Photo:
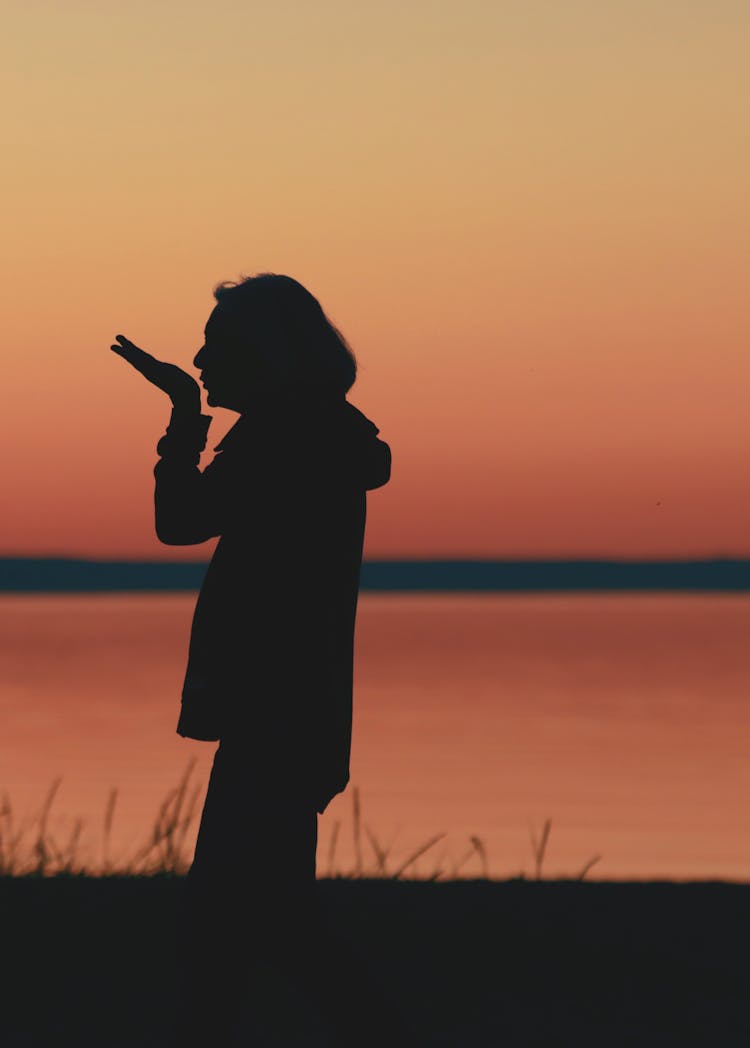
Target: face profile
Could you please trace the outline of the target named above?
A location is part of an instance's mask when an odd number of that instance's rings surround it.
[[[201,372],[199,380],[206,391],[207,405],[227,408],[240,412],[244,410],[246,399],[266,384],[253,352],[247,336],[243,339],[223,309],[217,305],[209,317],[204,330],[204,343],[192,362]],[[253,368],[253,359],[257,364]]]

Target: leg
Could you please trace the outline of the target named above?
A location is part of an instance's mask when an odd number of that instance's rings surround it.
[[[221,1046],[231,1044],[232,1032],[248,987],[253,962],[270,960],[283,979],[291,981],[303,999],[304,987],[299,964],[316,919],[315,858],[317,839],[317,817],[314,807],[282,789],[272,794],[267,785],[253,780],[251,759],[244,750],[221,744],[216,752],[191,869],[187,878],[180,947],[182,973],[175,1043],[184,1046],[201,1044]]]

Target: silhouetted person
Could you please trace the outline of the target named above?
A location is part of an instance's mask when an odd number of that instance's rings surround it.
[[[356,378],[356,358],[315,299],[300,283],[284,275],[264,274],[214,289],[217,303],[205,326],[205,343],[194,358],[210,404],[241,413],[204,471],[198,468],[212,416],[202,414],[197,381],[175,365],[158,361],[119,334],[113,349],[172,399],[172,413],[155,468],[155,521],[158,538],[168,545],[196,544],[220,536],[195,608],[177,732],[188,738],[220,741],[215,756],[187,888],[182,958],[185,967],[177,1044],[227,1044],[253,960],[271,958],[310,1006],[322,997],[342,1015],[341,1042],[365,1044],[364,1031],[352,1026],[355,988],[346,984],[350,958],[336,969],[320,925],[315,890],[317,816],[348,783],[352,718],[353,642],[368,490],[387,484],[392,457],[376,426],[345,399]],[[358,1027],[371,1025],[372,1015],[359,1017]]]

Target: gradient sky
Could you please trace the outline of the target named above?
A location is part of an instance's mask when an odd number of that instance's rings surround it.
[[[186,367],[200,346],[215,283],[263,271],[287,272],[308,286],[351,342],[362,368],[349,398],[376,422],[393,449],[393,480],[369,499],[366,556],[750,556],[750,489],[747,474],[750,321],[746,285],[750,250],[748,125],[750,9],[745,2],[529,0],[352,4],[350,0],[249,2],[6,0],[0,49],[4,145],[12,161],[3,165],[4,501],[0,553],[158,557],[207,555],[211,547],[163,548],[152,533],[154,447],[168,419],[168,401],[107,349],[117,333]],[[214,408],[211,448],[237,417]]]

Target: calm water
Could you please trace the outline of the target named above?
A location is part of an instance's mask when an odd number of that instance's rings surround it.
[[[318,873],[326,875],[333,824],[340,823],[334,866],[343,871],[353,867],[352,786],[359,787],[362,821],[390,851],[389,869],[438,832],[446,835],[410,869],[421,877],[459,861],[471,850],[470,835],[482,838],[492,877],[534,872],[529,829],[539,835],[545,818],[552,820],[543,873],[573,876],[593,855],[601,855],[589,878],[720,878],[750,880],[750,651],[750,596],[649,594],[415,595],[364,593],[360,598],[356,645],[355,710],[351,784],[319,820]],[[205,785],[215,745],[182,740],[174,733],[194,595],[108,595],[0,596],[1,715],[0,780],[19,816],[36,810],[53,778],[63,776],[49,826],[62,842],[78,815],[86,819],[82,845],[93,858],[99,854],[103,814],[109,788],[119,786],[112,851],[124,853],[146,838],[159,803],[194,756],[196,781]],[[460,868],[460,875],[477,876],[483,868],[476,852]],[[373,851],[363,830],[364,868],[372,867]]]

